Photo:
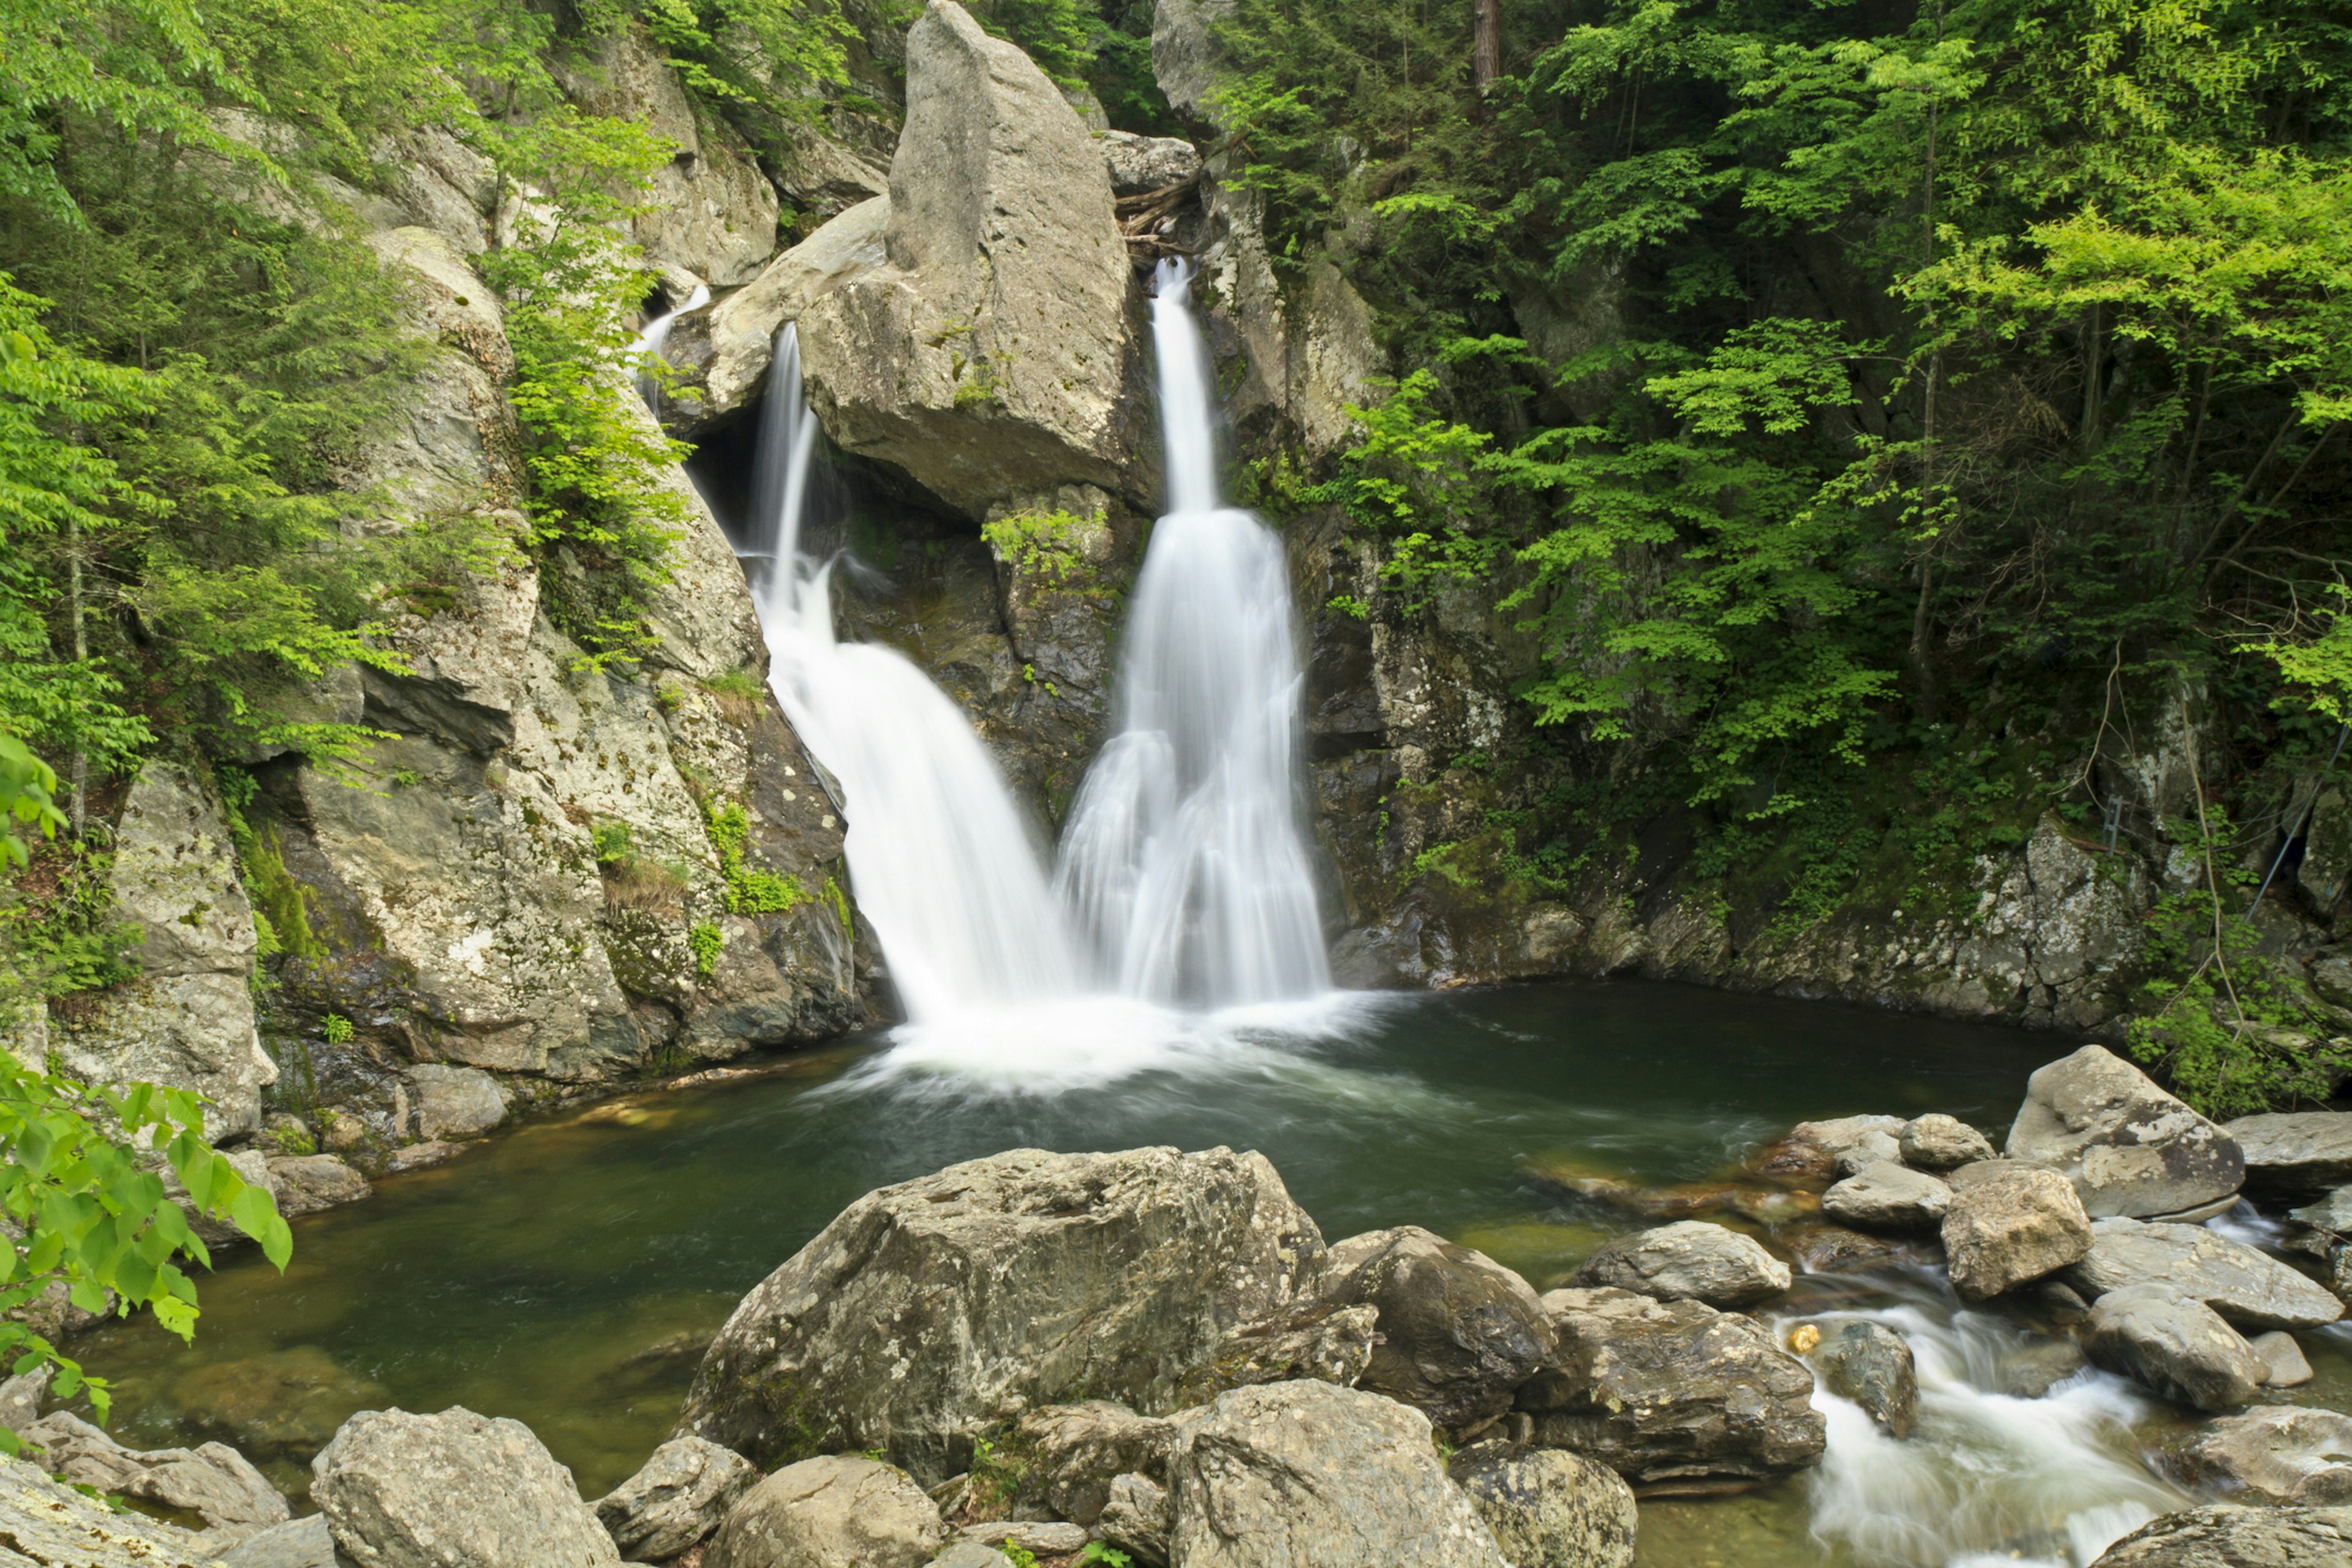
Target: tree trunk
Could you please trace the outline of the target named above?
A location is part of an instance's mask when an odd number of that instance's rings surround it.
[[[1473,68],[1475,89],[1483,98],[1500,76],[1500,0],[1475,0]]]

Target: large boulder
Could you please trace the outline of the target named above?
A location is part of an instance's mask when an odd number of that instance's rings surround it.
[[[2257,1114],[2228,1122],[2225,1131],[2239,1143],[2244,1157],[2247,1191],[2263,1198],[2312,1199],[2352,1181],[2352,1113],[2327,1111]]]
[[[810,1458],[780,1469],[746,1492],[731,1508],[703,1558],[704,1568],[916,1568],[931,1561],[943,1541],[945,1531],[938,1508],[905,1472],[868,1458],[845,1455]]]
[[[2210,1422],[2180,1447],[2178,1459],[2185,1479],[2221,1489],[2247,1492],[2259,1500],[2273,1503],[2326,1505],[2352,1502],[2352,1416],[2332,1410],[2268,1405]]]
[[[1449,1471],[1494,1534],[1504,1553],[1518,1568],[1629,1568],[1633,1561],[1638,1520],[1635,1498],[1624,1479],[1604,1465],[1559,1449],[1528,1448],[1498,1442],[1476,1445],[1455,1458]]]
[[[1152,1414],[1168,1409],[1184,1375],[1209,1362],[1234,1330],[1282,1312],[1320,1275],[1325,1251],[1319,1233],[1262,1155],[1155,1148],[1091,1155],[1016,1150],[866,1194],[742,1300],[708,1352],[682,1412],[679,1427],[769,1464],[839,1449],[884,1448],[933,1484],[947,1478],[985,1429],[1081,1390]]]
[[[2156,1085],[2143,1073],[2099,1046],[2085,1046],[2073,1055],[2038,1069],[2029,1079],[2028,1095],[2011,1129],[2005,1148],[2008,1158],[2059,1169],[2074,1182],[2090,1216],[2176,1215],[2208,1207],[2238,1191],[2246,1171],[2239,1145],[2227,1132]]]
[[[1610,1241],[1578,1270],[1571,1282],[1578,1287],[1613,1287],[1664,1300],[1695,1300],[1720,1309],[1745,1307],[1788,1290],[1793,1279],[1789,1267],[1769,1256],[1753,1238],[1708,1221],[1684,1221]]]
[[[1358,1384],[1414,1406],[1447,1433],[1465,1433],[1507,1411],[1517,1388],[1544,1364],[1553,1350],[1554,1335],[1540,1300],[1518,1275],[1480,1254],[1416,1226],[1359,1235],[1331,1246],[1318,1303],[1376,1308],[1378,1338]]]
[[[2255,1329],[2312,1328],[2342,1318],[2345,1305],[2328,1290],[2274,1258],[2201,1226],[2151,1224],[2109,1217],[2094,1222],[2092,1245],[2083,1259],[2067,1269],[2064,1281],[2088,1299],[2138,1283],[2161,1282],[2202,1300],[2234,1325]]]
[[[2168,1285],[2149,1282],[2110,1291],[2093,1305],[2084,1342],[2090,1359],[2102,1368],[2127,1377],[2168,1398],[2201,1410],[2225,1409],[2249,1403],[2266,1375],[2266,1366],[2247,1342],[2204,1302]]]
[[[1534,1415],[1536,1441],[1591,1457],[1619,1471],[1642,1496],[1737,1491],[1816,1464],[1826,1448],[1826,1420],[1810,1403],[1815,1381],[1805,1364],[1781,1349],[1769,1331],[1744,1314],[1719,1312],[1697,1301],[1660,1302],[1630,1292],[1605,1288],[1556,1290],[1542,1298],[1560,1340],[1554,1365],[1520,1390],[1517,1405]]]
[[[801,344],[811,402],[827,432],[847,450],[892,464],[971,519],[1067,484],[1091,484],[1149,507],[1158,488],[1149,396],[1140,374],[1140,309],[1102,153],[1062,95],[1017,47],[992,37],[953,0],[934,0],[906,37],[907,117],[892,165],[886,244],[889,265],[828,291],[801,317]]]
[[[313,1459],[311,1495],[330,1521],[335,1546],[362,1568],[605,1568],[621,1561],[611,1538],[579,1495],[569,1469],[555,1461],[530,1429],[509,1418],[487,1418],[459,1406],[424,1416],[394,1409],[354,1415]]]
[[[240,1453],[215,1441],[190,1449],[133,1450],[68,1411],[59,1410],[26,1426],[21,1436],[29,1448],[44,1456],[45,1468],[70,1482],[201,1517],[208,1526],[268,1526],[290,1518],[286,1499]]]
[[[1469,1500],[1450,1482],[1434,1449],[1430,1422],[1416,1410],[1377,1394],[1316,1382],[1290,1382],[1236,1390],[1177,1416],[1171,1459],[1172,1517],[1170,1560],[1187,1568],[1360,1568],[1372,1563],[1413,1563],[1418,1568],[1503,1568],[1507,1559]]]
[[[1830,1187],[1822,1197],[1822,1214],[1836,1221],[1866,1228],[1897,1231],[1934,1230],[1941,1225],[1952,1198],[1950,1188],[1937,1178],[1893,1162],[1880,1161],[1865,1164]]]
[[[2256,1508],[2220,1505],[2162,1516],[2110,1546],[2090,1568],[2336,1568],[2352,1558],[2352,1508]]]
[[[38,1568],[214,1568],[215,1557],[191,1532],[158,1520],[114,1511],[100,1499],[53,1479],[36,1463],[0,1455],[0,1552],[7,1568],[31,1563]]]
[[[637,1472],[593,1505],[594,1512],[628,1562],[660,1562],[678,1556],[717,1529],[738,1500],[760,1480],[759,1472],[739,1455],[697,1437],[681,1437],[662,1444]]]
[[[2054,1171],[2011,1166],[1994,1177],[1958,1184],[1941,1225],[1951,1284],[1964,1300],[1984,1300],[2081,1260],[2090,1251],[2094,1230],[2074,1185]]]

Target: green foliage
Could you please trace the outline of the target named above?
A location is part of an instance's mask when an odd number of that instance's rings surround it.
[[[1400,383],[1374,382],[1390,392],[1378,405],[1349,408],[1361,438],[1342,455],[1337,478],[1300,491],[1297,500],[1307,504],[1339,504],[1354,524],[1384,536],[1383,584],[1401,593],[1408,607],[1417,607],[1438,590],[1486,582],[1508,544],[1488,523],[1479,469],[1492,437],[1432,413],[1431,405],[1439,384],[1433,373],[1423,369]],[[1334,605],[1362,619],[1367,608],[1344,595]]]
[[[698,979],[706,982],[714,977],[719,956],[725,945],[724,931],[714,922],[698,921],[689,928],[688,943],[694,958],[696,973]]]
[[[1075,1568],[1088,1563],[1099,1563],[1109,1568],[1129,1568],[1133,1561],[1129,1555],[1111,1547],[1105,1542],[1097,1540],[1088,1542],[1084,1549],[1071,1561]]]
[[[1102,527],[1099,520],[1082,519],[1066,510],[1030,509],[993,519],[982,524],[982,535],[999,560],[1048,589],[1082,590],[1093,574],[1083,552],[1087,534]]]
[[[19,869],[29,864],[29,852],[19,829],[28,828],[52,839],[66,819],[53,804],[58,784],[54,772],[14,737],[0,733],[0,863],[13,862]]]
[[[718,856],[726,885],[729,913],[753,914],[786,912],[813,898],[797,879],[775,876],[748,864],[749,819],[740,803],[730,802],[721,805],[705,804],[706,829]]]
[[[282,1155],[298,1157],[314,1154],[318,1152],[316,1141],[307,1130],[299,1124],[286,1123],[270,1130],[268,1137]]]
[[[331,1013],[324,1016],[322,1022],[322,1036],[326,1042],[332,1045],[343,1045],[351,1043],[355,1037],[355,1028],[351,1019],[341,1014]]]

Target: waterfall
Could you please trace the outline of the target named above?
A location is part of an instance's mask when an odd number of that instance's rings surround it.
[[[711,296],[708,285],[698,283],[683,304],[647,321],[626,354],[625,367],[636,382],[640,394],[650,406],[657,404],[658,385],[644,369],[648,359],[658,358],[676,317],[708,303]]]
[[[1072,811],[1056,880],[1104,982],[1126,994],[1164,1004],[1223,1006],[1310,997],[1329,985],[1308,853],[1300,829],[1301,674],[1281,544],[1253,514],[1219,505],[1207,353],[1189,308],[1190,270],[1173,259],[1160,263],[1152,308],[1171,511],[1156,524],[1136,588],[1118,693],[1119,731],[1091,768]]]

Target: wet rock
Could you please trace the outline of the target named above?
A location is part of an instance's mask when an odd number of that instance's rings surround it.
[[[2326,1505],[2352,1502],[2352,1417],[2333,1410],[2271,1405],[2212,1421],[2183,1446],[2179,1456],[2184,1479],[2192,1483],[2247,1492],[2268,1503]]]
[[[1063,1555],[1082,1551],[1088,1538],[1088,1529],[1066,1521],[1014,1520],[986,1522],[968,1526],[962,1532],[965,1537],[992,1548],[1013,1548],[1036,1555]]]
[[[1121,197],[1160,191],[1196,177],[1202,170],[1202,156],[1193,143],[1180,138],[1150,137],[1112,130],[1097,138],[1106,160],[1114,195]]]
[[[2315,1374],[2300,1346],[2292,1335],[2283,1331],[2273,1331],[2254,1336],[2249,1342],[2267,1369],[2263,1386],[2273,1388],[2294,1387],[2310,1382]]]
[[[1127,1474],[1113,1478],[1096,1529],[1107,1544],[1149,1565],[1165,1564],[1168,1558],[1172,1510],[1165,1489],[1140,1474]]]
[[[1470,1501],[1449,1481],[1433,1448],[1430,1421],[1418,1411],[1380,1395],[1318,1382],[1291,1382],[1236,1390],[1175,1417],[1176,1436],[1170,1461],[1173,1501],[1170,1559],[1186,1568],[1360,1568],[1370,1563],[1414,1563],[1419,1568],[1502,1568],[1506,1559]]]
[[[1851,1144],[1836,1153],[1832,1161],[1833,1173],[1840,1177],[1851,1177],[1866,1169],[1879,1165],[1894,1165],[1900,1169],[1900,1145],[1895,1136],[1874,1131],[1865,1132]]]
[[[326,1515],[317,1513],[270,1527],[247,1538],[221,1558],[220,1568],[356,1568],[350,1558],[337,1551]]]
[[[425,1416],[392,1409],[352,1416],[313,1460],[311,1496],[329,1520],[335,1545],[362,1568],[448,1568],[455,1563],[541,1568],[601,1568],[620,1562],[613,1542],[577,1491],[571,1475],[523,1424],[454,1407]]]
[[[2043,1397],[2053,1385],[2083,1371],[2088,1365],[2088,1359],[2074,1340],[2039,1335],[2020,1347],[1999,1366],[2000,1389],[2014,1397],[2035,1399]]]
[[[372,1197],[373,1189],[362,1174],[337,1155],[323,1153],[270,1158],[266,1165],[276,1187],[279,1212],[289,1218]]]
[[[1088,1155],[1017,1150],[866,1194],[742,1301],[706,1356],[681,1415],[680,1428],[771,1464],[807,1452],[886,1447],[928,1481],[951,1475],[973,1437],[992,1426],[1082,1389],[1150,1413],[1166,1409],[1185,1374],[1207,1363],[1234,1329],[1278,1315],[1322,1272],[1321,1236],[1263,1156],[1218,1149],[1192,1154],[1163,1148]]]
[[[1378,1341],[1378,1309],[1365,1303],[1343,1308],[1317,1301],[1269,1322],[1248,1326],[1226,1339],[1208,1365],[1185,1378],[1180,1403],[1186,1405],[1201,1404],[1232,1388],[1297,1378],[1310,1378],[1354,1387],[1369,1365]]]
[[[380,1384],[352,1373],[319,1347],[299,1346],[262,1355],[201,1366],[174,1380],[170,1392],[188,1422],[254,1457],[307,1462],[331,1441],[342,1422],[355,1411],[386,1403],[389,1394]]]
[[[1897,1140],[1904,1163],[1922,1170],[1943,1171],[1997,1157],[1994,1147],[1982,1132],[1944,1113],[1929,1113],[1906,1123]]]
[[[1463,1452],[1450,1466],[1450,1474],[1486,1523],[1507,1558],[1518,1568],[1630,1568],[1634,1557],[1638,1509],[1632,1490],[1622,1478],[1602,1464],[1559,1449],[1528,1448],[1486,1442]]]
[[[2352,1235],[2352,1184],[2337,1187],[2317,1201],[2291,1210],[2290,1216],[2306,1226],[2338,1237]]]
[[[477,1137],[499,1126],[509,1112],[496,1080],[481,1069],[436,1064],[418,1064],[408,1070],[416,1091],[416,1128],[425,1140],[459,1141]]]
[[[1552,1291],[1543,1299],[1561,1342],[1553,1365],[1520,1390],[1517,1405],[1534,1415],[1536,1441],[1597,1458],[1625,1477],[1640,1495],[1660,1495],[1738,1490],[1818,1463],[1826,1445],[1826,1419],[1810,1405],[1814,1382],[1809,1367],[1779,1347],[1767,1329],[1744,1314],[1722,1313],[1696,1301],[1664,1303],[1615,1289]]]
[[[392,1151],[384,1162],[384,1173],[395,1174],[430,1167],[451,1160],[465,1152],[465,1145],[440,1140],[429,1140]]]
[[[2352,1112],[2307,1111],[2255,1115],[2232,1121],[2224,1129],[2244,1152],[2246,1190],[2260,1197],[2311,1199],[2352,1181]]]
[[[2008,1157],[2060,1169],[2074,1183],[2090,1216],[2170,1215],[2215,1202],[2237,1191],[2244,1178],[2245,1164],[2238,1144],[2228,1133],[2153,1083],[2144,1073],[2098,1046],[2085,1046],[2071,1056],[2036,1070],[2007,1141]]]
[[[635,1475],[592,1506],[626,1562],[661,1562],[679,1555],[716,1530],[736,1501],[760,1480],[758,1471],[739,1455],[698,1438],[684,1437],[663,1443]]]
[[[1860,1115],[1797,1124],[1783,1139],[1760,1152],[1759,1168],[1767,1173],[1826,1179],[1836,1171],[1838,1158],[1873,1133],[1896,1140],[1906,1124],[1903,1118],[1883,1115]],[[1899,1144],[1885,1158],[1899,1158]]]
[[[2064,1280],[2090,1298],[2142,1282],[2161,1281],[2202,1300],[2235,1326],[2258,1329],[2309,1328],[2337,1321],[2346,1308],[2332,1293],[2278,1260],[2200,1226],[2151,1224],[2110,1217],[2094,1223],[2092,1246],[2083,1260],[2068,1268]]]
[[[1818,1353],[1818,1363],[1829,1390],[1857,1404],[1895,1437],[1906,1437],[1916,1417],[1918,1393],[1915,1358],[1906,1342],[1892,1330],[1877,1322],[1851,1321],[1825,1339]]]
[[[1108,1502],[1113,1479],[1127,1471],[1163,1477],[1173,1430],[1167,1420],[1142,1416],[1110,1401],[1090,1401],[1080,1405],[1047,1407],[1023,1417],[1019,1430],[1033,1448],[1029,1484],[1038,1489],[1055,1513],[1081,1526],[1093,1527]]]
[[[1822,1211],[1828,1217],[1849,1225],[1898,1231],[1931,1230],[1941,1225],[1952,1198],[1948,1185],[1934,1177],[1889,1161],[1868,1163],[1832,1186],[1822,1197]]]
[[[1685,1221],[1619,1239],[1605,1246],[1579,1269],[1571,1281],[1578,1287],[1612,1287],[1664,1300],[1695,1300],[1717,1308],[1744,1307],[1786,1291],[1791,1284],[1791,1271],[1750,1237],[1705,1221]]]
[[[1883,1265],[1905,1257],[1906,1243],[1881,1236],[1874,1236],[1829,1225],[1811,1225],[1784,1232],[1776,1238],[1803,1270],[1809,1273],[1830,1273]]]
[[[71,1482],[201,1516],[208,1526],[267,1526],[289,1518],[288,1502],[243,1456],[224,1445],[209,1441],[194,1449],[133,1450],[68,1411],[56,1411],[26,1427],[21,1435],[27,1446],[43,1453],[47,1468]]]
[[[946,1534],[938,1509],[906,1473],[887,1465],[852,1456],[828,1456],[787,1466],[761,1481],[736,1501],[709,1546],[702,1568],[836,1568],[843,1563],[863,1568],[914,1568],[930,1562]]]
[[[2102,1368],[2127,1377],[2168,1398],[2204,1410],[2218,1410],[2248,1404],[2268,1369],[2243,1339],[2201,1300],[2165,1284],[2138,1284],[2105,1294],[2093,1305],[2084,1345],[2091,1360]]]
[[[1984,1300],[2079,1261],[2091,1250],[2094,1231],[2076,1191],[2067,1179],[2052,1171],[2018,1167],[1960,1185],[1954,1194],[1941,1227],[1952,1287],[1965,1300]]]
[[[2352,1558],[2352,1508],[2256,1508],[2220,1505],[2162,1516],[2110,1546],[2090,1568],[2332,1568]]]
[[[113,1512],[103,1502],[51,1478],[35,1463],[0,1456],[0,1545],[10,1553],[9,1568],[28,1563],[41,1568],[212,1568],[213,1557],[192,1533],[159,1521]]]
[[[1407,1226],[1348,1238],[1333,1245],[1316,1297],[1320,1303],[1376,1308],[1379,1341],[1357,1384],[1418,1408],[1444,1431],[1465,1433],[1509,1409],[1515,1389],[1546,1363],[1555,1341],[1541,1300],[1518,1275],[1476,1252],[1418,1227]]]

